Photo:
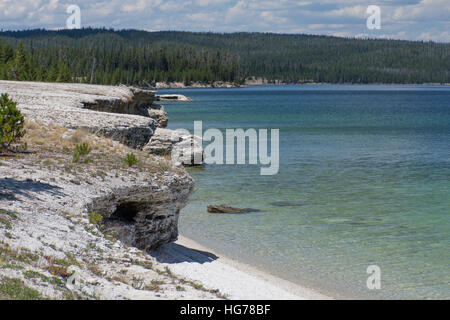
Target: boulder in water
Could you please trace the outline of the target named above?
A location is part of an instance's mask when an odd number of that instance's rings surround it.
[[[210,213],[245,213],[254,212],[258,212],[261,211],[257,209],[247,208],[241,209],[243,208],[236,208],[224,205],[210,205],[207,207],[207,211]]]

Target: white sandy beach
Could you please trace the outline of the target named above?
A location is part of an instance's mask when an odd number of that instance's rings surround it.
[[[152,254],[161,263],[169,268],[174,274],[199,282],[209,289],[218,289],[230,299],[252,300],[256,299],[263,300],[298,300],[321,299],[330,299],[332,298],[309,289],[271,275],[246,264],[240,263],[218,254],[194,241],[183,236],[179,236],[178,241],[164,245],[157,251]]]

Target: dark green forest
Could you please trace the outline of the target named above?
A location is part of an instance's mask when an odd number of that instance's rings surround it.
[[[391,40],[357,39],[324,36],[259,33],[202,33],[167,31],[151,32],[133,30],[87,29],[50,31],[44,30],[8,31],[0,32],[0,79],[63,82],[76,82],[102,84],[130,84],[147,86],[159,81],[182,81],[186,84],[193,82],[211,83],[215,81],[233,82],[239,84],[249,77],[261,77],[272,81],[279,80],[289,83],[322,82],[339,83],[450,83],[450,43],[444,43]]]

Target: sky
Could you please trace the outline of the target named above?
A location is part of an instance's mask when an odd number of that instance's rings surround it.
[[[361,37],[450,42],[450,0],[317,0],[235,0],[231,1],[223,0],[82,0],[0,0],[0,30],[16,30],[37,28],[54,29],[66,29],[66,22],[70,15],[66,11],[71,4],[79,6],[81,14],[81,27],[102,27],[118,29],[128,28],[152,31],[167,30],[226,32],[236,32],[240,31],[253,32],[294,33],[329,35],[349,37]],[[381,29],[368,29],[366,22],[370,14],[366,12],[369,5],[377,5],[380,9]]]

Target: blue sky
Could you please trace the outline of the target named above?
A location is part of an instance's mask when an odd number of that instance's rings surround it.
[[[315,1],[311,0],[280,0],[276,1],[260,0],[190,0],[184,1],[172,0],[0,0],[0,28],[7,30],[35,28],[60,29],[66,27],[66,21],[69,16],[66,12],[68,6],[74,4],[81,8],[81,26],[142,29],[151,31],[160,30],[210,31],[217,32],[254,31],[262,32],[318,34],[357,37],[370,37],[450,42],[450,0],[336,0]],[[369,5],[378,5],[381,9],[381,30],[369,30],[366,26],[367,15],[366,10]]]

